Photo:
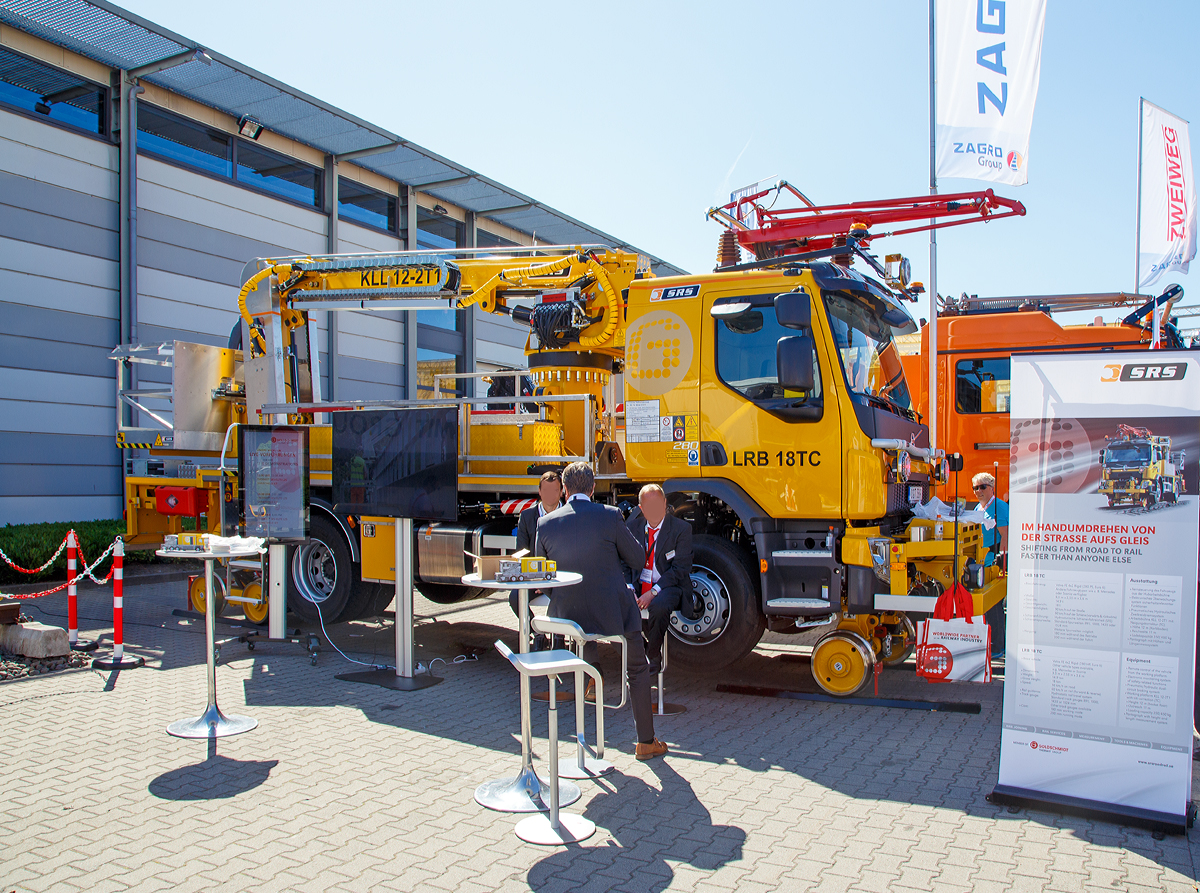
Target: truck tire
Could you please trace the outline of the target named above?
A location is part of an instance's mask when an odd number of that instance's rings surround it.
[[[415,581],[414,586],[425,598],[438,604],[450,604],[484,597],[494,590],[478,587],[472,587],[449,584]]]
[[[360,569],[352,563],[350,549],[337,525],[322,514],[312,512],[309,541],[289,549],[287,607],[306,623],[328,625],[353,618],[348,608],[360,608],[358,602],[363,596]],[[379,584],[364,584],[368,587],[377,588]]]
[[[693,538],[692,585],[700,594],[705,606],[704,616],[696,621],[686,621],[678,611],[671,616],[670,664],[681,668],[700,671],[718,670],[728,666],[750,653],[757,644],[766,628],[766,620],[760,609],[758,590],[745,556],[726,540],[710,535],[698,535]]]

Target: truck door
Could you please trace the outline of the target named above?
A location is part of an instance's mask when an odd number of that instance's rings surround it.
[[[792,291],[794,278],[773,289],[710,292],[705,296],[700,351],[702,366],[700,404],[701,475],[727,479],[739,485],[771,518],[826,519],[841,518],[840,417],[837,399],[825,399],[831,368],[823,319],[810,298],[811,327],[805,330],[783,326],[776,315],[775,296]],[[779,378],[777,351],[780,340],[796,336],[812,337],[813,388],[807,392],[785,389]]]

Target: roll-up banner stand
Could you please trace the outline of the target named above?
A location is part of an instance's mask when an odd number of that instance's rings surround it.
[[[1200,364],[1196,353],[1162,351],[1011,358],[1011,461],[1007,643],[999,780],[992,801],[1093,814],[1118,822],[1180,832],[1190,824],[1196,630],[1200,431]]]

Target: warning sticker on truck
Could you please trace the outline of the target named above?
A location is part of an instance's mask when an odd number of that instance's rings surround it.
[[[682,415],[663,415],[659,421],[660,441],[667,442],[695,441],[699,439],[698,426],[698,414],[686,414]]]

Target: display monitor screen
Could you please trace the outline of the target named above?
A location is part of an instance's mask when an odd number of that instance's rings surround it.
[[[257,426],[239,425],[238,430],[238,467],[244,536],[263,537],[277,543],[302,542],[309,537],[309,493],[308,428],[292,426]]]
[[[458,409],[451,406],[405,409],[342,411],[333,413],[333,498],[337,512],[430,520],[457,520]]]

